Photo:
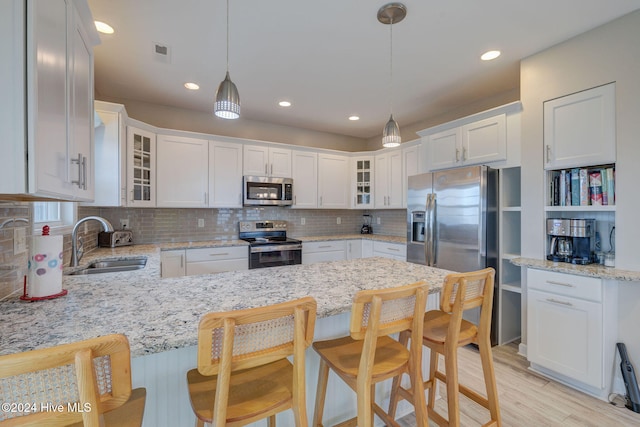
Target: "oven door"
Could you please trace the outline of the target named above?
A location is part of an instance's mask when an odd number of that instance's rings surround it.
[[[280,266],[301,264],[301,255],[302,249],[300,244],[288,244],[284,245],[268,245],[253,247],[250,248],[249,261],[249,269],[253,269]]]

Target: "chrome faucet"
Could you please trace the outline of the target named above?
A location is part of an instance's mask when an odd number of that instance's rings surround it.
[[[91,220],[95,220],[101,223],[105,231],[109,232],[115,230],[109,221],[101,217],[97,216],[88,216],[77,221],[72,230],[71,242],[72,246],[71,262],[70,265],[72,267],[77,267],[82,257],[84,252],[82,238],[78,239],[77,234],[78,229],[81,224],[87,221]],[[78,240],[80,240],[80,245],[78,245]]]

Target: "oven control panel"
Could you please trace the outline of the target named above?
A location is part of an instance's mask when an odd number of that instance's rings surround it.
[[[282,231],[287,229],[287,221],[282,221],[261,220],[259,221],[239,221],[239,232],[265,231]]]

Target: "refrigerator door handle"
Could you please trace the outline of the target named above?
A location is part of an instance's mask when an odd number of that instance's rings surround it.
[[[425,233],[424,250],[425,264],[429,266],[431,239],[431,233],[430,226],[431,222],[430,215],[430,210],[431,198],[432,194],[427,194],[425,205]]]
[[[430,213],[431,217],[431,241],[432,239],[431,248],[431,256],[430,265],[436,267],[437,265],[438,239],[436,235],[437,231],[437,204],[436,193],[432,194],[431,211]]]

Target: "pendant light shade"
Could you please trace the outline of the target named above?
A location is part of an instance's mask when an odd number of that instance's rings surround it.
[[[401,139],[399,127],[396,121],[394,120],[393,115],[391,115],[383,130],[382,145],[387,148],[396,147],[400,145]]]
[[[400,3],[390,3],[383,6],[378,10],[377,17],[380,22],[390,26],[390,84],[389,93],[391,112],[390,117],[383,130],[382,143],[383,147],[398,147],[401,143],[401,139],[399,127],[393,116],[393,34],[392,30],[393,24],[402,21],[406,15],[406,7]]]
[[[237,119],[240,115],[240,99],[236,85],[232,82],[228,70],[225,79],[220,84],[217,91],[214,112],[216,116],[226,119]]]
[[[227,69],[225,78],[220,84],[217,91],[214,107],[214,114],[218,117],[225,119],[236,119],[240,117],[240,97],[236,85],[231,81],[229,73],[229,0],[227,0],[227,29],[226,52],[226,61]]]

